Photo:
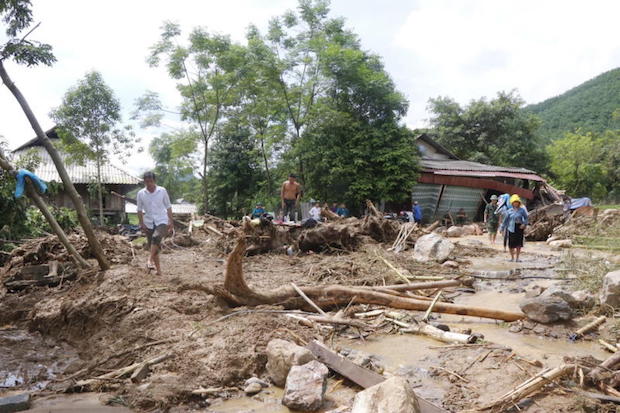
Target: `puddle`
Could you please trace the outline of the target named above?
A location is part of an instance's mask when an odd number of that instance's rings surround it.
[[[31,333],[25,330],[6,328],[0,330],[0,379],[0,396],[4,392],[16,390],[25,391],[43,390],[55,377],[63,372],[72,365],[79,363],[77,352],[68,345],[56,343],[52,340],[44,338],[38,333]]]
[[[281,404],[284,390],[276,387],[270,387],[265,389],[260,393],[252,397],[243,397],[226,400],[211,406],[205,411],[212,413],[294,413],[298,411],[292,410]],[[336,380],[329,379],[328,382],[325,401],[322,408],[316,412],[323,412],[331,410],[343,405],[350,405],[357,391],[345,386],[339,386]]]
[[[132,412],[128,408],[116,406],[106,406],[102,405],[99,399],[99,395],[95,393],[82,393],[69,395],[63,394],[44,397],[36,399],[33,403],[31,409],[24,411],[27,413],[77,413],[81,412],[98,413],[128,413]]]

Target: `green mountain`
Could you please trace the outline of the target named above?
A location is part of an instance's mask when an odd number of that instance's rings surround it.
[[[546,100],[540,103],[527,106],[526,108],[540,117],[542,121],[540,132],[544,139],[550,141],[563,136],[565,132],[571,132],[577,129],[584,131],[601,132],[608,129],[620,128],[620,119],[611,115],[617,110],[620,112],[620,67],[603,73],[560,95]]]

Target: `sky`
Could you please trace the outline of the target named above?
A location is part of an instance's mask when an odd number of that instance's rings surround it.
[[[517,90],[527,103],[536,103],[559,94],[601,73],[620,66],[620,27],[617,22],[620,11],[620,1],[615,0],[332,0],[331,15],[345,17],[348,27],[360,36],[363,48],[381,56],[398,89],[409,99],[410,109],[404,122],[412,128],[426,126],[429,115],[426,110],[428,99],[448,95],[463,104],[481,97],[492,97],[499,91]],[[179,23],[187,32],[198,25],[210,31],[230,35],[233,40],[243,42],[246,28],[252,23],[263,29],[270,18],[296,7],[297,0],[237,0],[231,1],[199,0],[118,0],[96,1],[72,0],[33,0],[34,18],[42,24],[30,37],[53,45],[58,62],[51,67],[28,68],[7,63],[7,69],[28,100],[44,129],[54,126],[48,115],[50,110],[60,104],[64,93],[90,70],[98,70],[120,100],[127,121],[136,99],[148,90],[157,91],[168,106],[173,107],[181,102],[173,82],[162,69],[150,68],[145,61],[149,47],[157,41],[162,21],[169,20]],[[0,133],[13,149],[34,136],[29,124],[8,89],[0,86]],[[130,158],[123,166],[136,174],[152,166],[152,160],[145,151]],[[156,131],[136,130],[146,147]],[[0,44],[6,39],[0,33]]]

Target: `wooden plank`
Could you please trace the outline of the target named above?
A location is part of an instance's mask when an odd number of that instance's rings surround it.
[[[362,367],[355,364],[349,360],[327,348],[320,342],[313,340],[306,346],[315,356],[318,360],[334,371],[359,385],[365,389],[385,381],[385,377],[368,369]],[[418,396],[418,399],[421,413],[448,413],[447,411]]]

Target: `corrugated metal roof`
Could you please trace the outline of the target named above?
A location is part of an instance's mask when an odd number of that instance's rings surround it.
[[[504,172],[519,173],[536,174],[535,172],[524,168],[511,167],[488,165],[475,162],[459,160],[440,160],[422,159],[420,163],[423,169],[428,171],[437,170],[471,171],[483,172]]]
[[[46,182],[61,182],[61,179],[51,158],[47,151],[41,145],[15,151],[14,154],[18,156],[34,152],[39,158],[40,162],[34,173]],[[84,165],[74,164],[65,161],[65,165],[70,178],[74,184],[84,184],[96,182],[97,170],[95,161],[86,161]],[[141,183],[140,179],[117,167],[109,163],[105,163],[102,167],[101,171],[103,184],[118,184],[137,185]],[[63,156],[63,160],[68,157]]]
[[[477,171],[465,171],[459,170],[455,172],[455,170],[432,170],[431,172],[436,175],[453,175],[457,174],[460,176],[485,177],[508,177],[512,178],[539,181],[543,181],[543,178],[533,173],[528,173],[506,172],[501,171],[499,172]]]
[[[172,204],[172,210],[173,214],[188,214],[197,213],[198,207],[194,204],[190,204],[184,203],[182,204]],[[137,213],[137,205],[127,202],[125,205],[125,213]]]

